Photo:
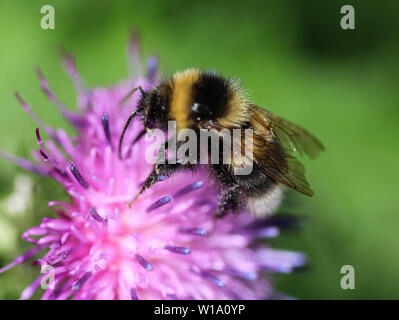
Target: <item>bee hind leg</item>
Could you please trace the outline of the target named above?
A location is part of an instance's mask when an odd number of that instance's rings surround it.
[[[241,191],[238,184],[235,184],[233,187],[229,188],[226,192],[222,194],[217,211],[214,214],[216,218],[222,218],[228,214],[229,212],[236,213],[241,209],[244,207],[244,203]]]
[[[244,207],[244,198],[241,190],[240,185],[236,180],[235,176],[231,174],[225,164],[214,164],[211,166],[211,170],[216,179],[218,180],[225,189],[220,198],[218,208],[214,214],[215,218],[221,218],[230,212],[237,212]]]

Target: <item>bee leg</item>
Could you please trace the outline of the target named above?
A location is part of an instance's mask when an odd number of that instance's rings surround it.
[[[159,178],[159,177],[155,170],[153,169],[150,174],[146,179],[138,193],[135,196],[128,204],[128,207],[131,208],[133,204],[139,197],[142,193],[160,179]]]
[[[231,212],[235,212],[243,207],[244,207],[240,189],[240,185],[236,181],[235,177],[231,174],[226,166],[222,164],[212,164],[212,170],[214,174],[221,184],[225,186],[228,189],[221,196],[217,211],[214,214],[216,218],[220,218],[224,217],[227,213]]]
[[[130,158],[132,151],[134,145],[147,133],[146,129],[143,129],[135,138],[132,142],[129,148],[124,157],[124,159]]]
[[[218,209],[215,214],[215,218],[220,218],[224,217],[227,213],[232,212],[236,212],[240,209],[244,207],[244,204],[243,204],[241,192],[238,184],[235,184],[235,185],[226,191],[222,196],[219,204]]]
[[[158,150],[156,160],[152,170],[148,177],[147,177],[138,193],[135,196],[128,204],[130,208],[133,204],[144,191],[149,188],[154,184],[162,179],[162,177],[169,177],[173,173],[179,170],[179,169],[183,169],[187,168],[192,165],[188,164],[184,165],[179,163],[165,163],[165,152],[168,146],[167,140]]]
[[[163,162],[165,161],[164,157],[165,155],[165,151],[167,147],[167,142],[163,143],[159,149],[158,149],[155,163],[151,172],[144,182],[141,188],[137,194],[136,193],[135,197],[128,203],[129,209],[133,204],[144,191],[160,180],[162,173],[160,169]]]

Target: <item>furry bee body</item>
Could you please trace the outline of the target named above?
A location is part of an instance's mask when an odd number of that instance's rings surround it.
[[[273,212],[280,201],[284,184],[310,197],[313,193],[305,179],[303,167],[292,154],[295,149],[312,157],[317,155],[323,148],[320,142],[305,130],[257,106],[249,101],[236,81],[222,77],[214,72],[206,72],[195,69],[188,69],[162,81],[154,88],[142,93],[138,107],[134,114],[138,114],[143,122],[145,128],[158,128],[166,131],[168,121],[176,121],[177,134],[184,129],[191,129],[197,132],[206,129],[213,129],[220,132],[224,129],[231,130],[237,129],[242,130],[253,129],[251,156],[248,160],[252,161],[252,171],[246,175],[238,175],[234,173],[234,168],[239,165],[232,158],[230,164],[220,163],[207,165],[222,189],[217,215],[222,216],[230,211],[235,212],[241,209],[246,208],[256,216],[264,216]],[[169,175],[180,169],[194,169],[199,165],[191,164],[162,164],[156,163],[153,170],[145,182],[140,194],[158,180],[160,175]],[[162,148],[167,150],[167,142]],[[243,143],[244,135],[240,138]],[[199,147],[198,154],[202,151]],[[242,153],[247,150],[242,149]]]
[[[218,118],[222,126],[239,128],[250,119],[248,102],[245,98],[242,91],[235,82],[229,79],[225,79],[213,73],[207,72],[202,72],[196,69],[189,69],[175,74],[170,78],[162,81],[156,89],[148,92],[143,96],[139,106],[146,110],[146,106],[150,105],[155,95],[160,99],[159,104],[165,106],[165,109],[153,107],[147,109],[147,112],[153,111],[158,114],[158,117],[162,117],[161,113],[169,118],[167,119],[176,121],[178,131],[185,128],[198,128],[198,123],[209,118]],[[165,119],[161,118],[158,124],[162,128],[161,122],[164,124]],[[157,118],[156,114],[149,114],[148,118]],[[199,109],[195,111],[194,105],[197,105]],[[200,108],[208,108],[205,110]],[[202,115],[202,119],[198,120]]]

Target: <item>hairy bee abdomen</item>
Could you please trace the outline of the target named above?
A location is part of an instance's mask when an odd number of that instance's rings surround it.
[[[251,196],[247,198],[247,209],[255,216],[259,218],[265,217],[270,215],[274,213],[277,208],[282,200],[283,190],[282,186],[279,185],[275,185],[263,194],[258,196]]]

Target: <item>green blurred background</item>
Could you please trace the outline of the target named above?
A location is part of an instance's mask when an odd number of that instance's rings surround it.
[[[79,69],[90,86],[112,84],[127,76],[125,48],[129,32],[132,27],[140,30],[143,57],[153,53],[159,56],[162,72],[166,74],[189,67],[213,68],[228,76],[238,76],[257,103],[307,128],[322,140],[328,150],[316,161],[303,160],[308,168],[308,178],[316,194],[312,199],[290,192],[281,211],[305,217],[302,230],[289,233],[271,241],[273,246],[305,252],[309,258],[309,267],[294,274],[275,276],[275,284],[280,291],[302,299],[399,299],[399,213],[397,207],[399,150],[397,140],[399,136],[399,36],[399,1],[392,1],[276,1],[204,1],[193,3],[186,1],[62,1],[2,0],[0,4],[0,149],[29,158],[31,149],[36,147],[34,132],[35,125],[15,100],[13,93],[17,89],[43,120],[55,126],[66,126],[54,108],[41,93],[34,72],[34,66],[40,65],[59,99],[75,109],[75,94],[59,63],[59,49],[63,47],[75,53]],[[65,198],[63,191],[53,182],[28,174],[28,181],[22,170],[0,159],[0,267],[30,246],[18,239],[23,230],[38,223],[42,216],[53,214],[46,206],[47,200]],[[17,299],[22,290],[40,270],[26,263],[0,275],[0,299]],[[345,4],[353,4],[356,14],[356,30],[340,29],[340,7]],[[40,7],[51,3],[55,9],[55,30],[41,30]],[[340,289],[341,267],[347,264],[354,266],[356,274],[355,290]],[[11,198],[24,190],[31,190],[32,197],[19,210]]]

